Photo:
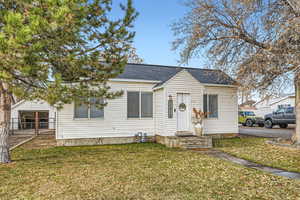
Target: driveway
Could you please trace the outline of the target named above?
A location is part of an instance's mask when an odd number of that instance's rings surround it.
[[[280,127],[275,127],[271,129],[262,128],[258,127],[244,127],[240,126],[239,131],[240,135],[254,136],[257,137],[278,137],[287,139],[291,138],[294,130],[294,126],[289,126],[288,128],[284,129],[278,128]]]

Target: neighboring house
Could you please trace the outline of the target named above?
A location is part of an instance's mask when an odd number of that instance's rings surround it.
[[[239,105],[239,110],[242,111],[252,111],[254,112],[258,109],[254,106],[253,106],[256,102],[252,100],[249,100]]]
[[[279,108],[286,107],[290,107],[290,106],[294,107],[295,105],[295,95],[293,94],[288,94],[290,95],[285,95],[281,97],[273,97],[267,98],[254,104],[254,105],[257,109],[254,113],[258,116],[264,117],[263,116],[279,109]]]
[[[47,102],[33,100],[35,101],[28,101],[22,100],[11,106],[13,107],[12,108],[11,115],[11,127],[13,130],[26,129],[35,129],[36,113],[38,113],[38,116],[39,128],[50,129],[54,129],[55,127],[55,120],[56,110],[55,108],[50,106]]]
[[[164,137],[177,135],[183,133],[195,134],[192,122],[192,109],[195,108],[209,112],[208,118],[204,120],[204,133],[208,135],[223,134],[238,134],[238,108],[237,87],[232,79],[220,70],[201,69],[153,65],[139,64],[128,64],[124,72],[116,78],[109,81],[112,90],[118,91],[123,90],[124,94],[120,97],[113,100],[107,100],[108,105],[103,109],[78,103],[66,104],[62,109],[57,111],[57,122],[56,137],[59,145],[81,145],[123,143],[133,142],[136,134],[140,132],[145,133],[149,136],[159,135]],[[92,102],[96,99],[90,99]]]

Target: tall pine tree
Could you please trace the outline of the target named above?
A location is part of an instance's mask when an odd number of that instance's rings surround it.
[[[138,15],[132,5],[132,0],[128,0],[126,5],[119,5],[124,13],[123,18],[111,20],[112,0],[6,0],[0,2],[0,162],[5,163],[10,162],[9,150],[7,141],[9,130],[12,95],[27,100],[38,99],[47,101],[52,105],[60,107],[75,100],[90,96],[111,99],[121,95],[120,91],[112,92],[107,84],[108,79],[115,77],[122,72],[125,65],[134,35],[131,30],[133,22]]]

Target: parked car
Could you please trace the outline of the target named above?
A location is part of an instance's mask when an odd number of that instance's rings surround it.
[[[295,124],[296,122],[296,117],[294,107],[284,107],[286,108],[281,108],[274,112],[269,114],[265,115],[265,121],[264,123],[266,128],[271,128],[275,125],[279,125],[281,129],[282,128],[287,128],[289,124]]]
[[[257,117],[253,111],[239,111],[239,123],[243,125],[244,126],[252,127],[253,126],[256,124],[261,127],[265,126],[264,125],[264,119],[260,117]]]

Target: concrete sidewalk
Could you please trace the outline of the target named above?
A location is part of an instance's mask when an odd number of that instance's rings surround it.
[[[259,164],[240,158],[233,156],[227,153],[216,150],[210,150],[208,151],[204,151],[200,152],[211,156],[217,158],[233,163],[238,164],[247,168],[255,169],[261,171],[266,172],[271,174],[288,178],[292,179],[296,179],[299,180],[300,178],[300,173],[295,172],[291,172],[281,169],[271,167]]]
[[[34,137],[34,135],[30,134],[18,134],[16,135],[10,135],[8,139],[9,148],[11,149],[16,146],[20,144],[25,142]]]

